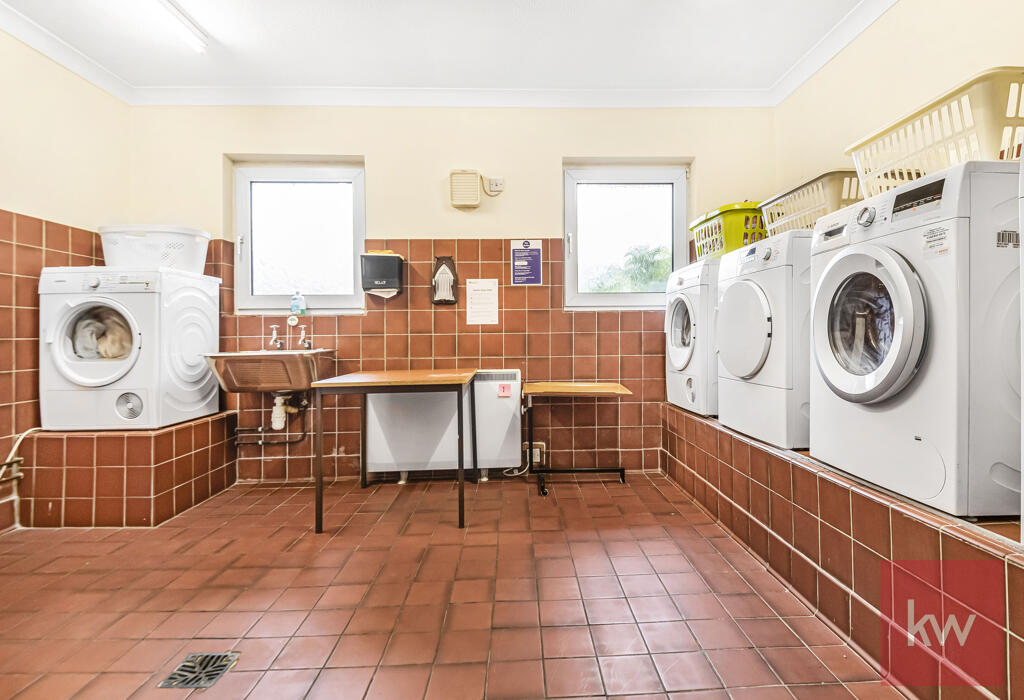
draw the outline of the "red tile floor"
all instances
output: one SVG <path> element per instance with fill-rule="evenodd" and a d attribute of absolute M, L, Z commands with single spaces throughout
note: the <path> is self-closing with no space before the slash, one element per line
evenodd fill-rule
<path fill-rule="evenodd" d="M 640 695 L 653 698 L 767 698 L 900 697 L 758 562 L 699 510 L 670 480 L 634 473 L 626 486 L 615 481 L 555 482 L 547 499 L 521 480 L 468 485 L 467 529 L 456 529 L 455 492 L 447 482 L 383 485 L 362 490 L 352 480 L 326 488 L 326 535 L 312 535 L 312 489 L 281 485 L 238 485 L 154 529 L 20 530 L 0 537 L 0 698 L 183 698 L 190 692 L 155 688 L 187 653 L 238 650 L 241 660 L 212 689 L 192 692 L 193 700 L 219 698 L 512 698 Z"/>

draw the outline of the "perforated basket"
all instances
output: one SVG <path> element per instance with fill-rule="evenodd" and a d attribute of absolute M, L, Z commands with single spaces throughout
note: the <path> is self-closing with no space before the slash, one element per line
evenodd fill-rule
<path fill-rule="evenodd" d="M 795 229 L 813 229 L 818 218 L 854 203 L 860 199 L 860 184 L 856 170 L 849 169 L 828 172 L 798 187 L 778 195 L 761 203 L 761 207 L 768 236 Z"/>
<path fill-rule="evenodd" d="M 186 228 L 163 226 L 112 226 L 99 228 L 105 263 L 108 266 L 141 267 L 150 268 L 169 267 L 201 274 L 204 269 L 210 234 L 202 231 Z"/>
<path fill-rule="evenodd" d="M 1024 140 L 1024 67 L 1002 67 L 989 70 L 969 80 L 904 118 L 850 146 L 846 152 L 852 155 L 866 196 L 872 196 L 914 180 L 924 175 L 970 160 L 1019 160 Z"/>
<path fill-rule="evenodd" d="M 744 202 L 726 205 L 705 214 L 691 223 L 690 230 L 693 235 L 697 260 L 709 257 L 721 257 L 725 253 L 761 239 L 767 236 L 761 211 L 757 202 Z"/>

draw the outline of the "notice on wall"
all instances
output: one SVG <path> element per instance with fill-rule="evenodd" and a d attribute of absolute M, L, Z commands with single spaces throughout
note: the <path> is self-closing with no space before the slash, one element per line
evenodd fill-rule
<path fill-rule="evenodd" d="M 511 240 L 511 277 L 513 285 L 542 285 L 542 239 L 532 239 L 530 240 Z"/>
<path fill-rule="evenodd" d="M 471 325 L 493 325 L 499 323 L 498 284 L 498 279 L 468 279 L 465 286 L 466 292 L 466 324 Z"/>

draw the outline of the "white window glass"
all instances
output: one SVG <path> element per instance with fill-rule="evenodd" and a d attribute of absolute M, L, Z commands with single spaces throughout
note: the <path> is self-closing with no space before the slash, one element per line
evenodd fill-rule
<path fill-rule="evenodd" d="M 588 167 L 565 169 L 565 304 L 567 308 L 664 308 L 664 293 L 669 274 L 687 263 L 685 214 L 686 180 L 684 168 L 642 166 Z"/>
<path fill-rule="evenodd" d="M 359 258 L 365 238 L 363 169 L 328 166 L 289 167 L 272 165 L 247 165 L 236 169 L 236 307 L 241 311 L 272 313 L 286 310 L 294 292 L 302 293 L 310 311 L 341 312 L 362 310 L 364 302 L 359 271 Z"/>
<path fill-rule="evenodd" d="M 672 266 L 672 184 L 636 184 L 590 183 L 577 185 L 578 291 L 586 293 L 612 294 L 642 292 L 664 292 Z"/>
<path fill-rule="evenodd" d="M 306 295 L 347 295 L 353 293 L 353 185 L 345 182 L 251 182 L 251 218 L 252 294 L 257 295 L 291 295 L 297 290 Z"/>

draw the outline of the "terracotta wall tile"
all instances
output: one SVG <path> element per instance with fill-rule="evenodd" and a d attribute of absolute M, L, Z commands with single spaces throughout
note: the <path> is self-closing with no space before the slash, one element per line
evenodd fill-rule
<path fill-rule="evenodd" d="M 1024 630 L 1024 593 L 1024 557 L 1018 548 L 985 531 L 948 516 L 937 515 L 855 483 L 802 455 L 754 445 L 746 449 L 749 440 L 721 427 L 715 420 L 694 416 L 666 403 L 659 421 L 662 427 L 661 451 L 666 473 L 696 500 L 700 507 L 786 580 L 842 637 L 847 638 L 880 663 L 887 663 L 889 650 L 882 642 L 883 575 L 892 570 L 902 587 L 913 585 L 921 599 L 960 613 L 960 620 L 977 611 L 979 622 L 998 638 L 1008 628 L 1009 663 L 1024 662 L 1024 644 L 1018 635 Z M 952 574 L 963 561 L 991 562 L 994 567 L 1006 566 L 1007 591 L 1002 596 L 997 589 Z M 730 444 L 731 454 L 711 463 L 702 447 L 708 427 L 718 433 L 717 445 Z M 951 676 L 970 672 L 971 659 L 953 654 L 943 661 L 942 673 Z M 777 457 L 790 463 L 791 496 L 782 496 L 785 471 L 778 467 Z M 920 697 L 938 697 L 934 688 L 915 688 Z M 932 665 L 934 680 L 939 682 L 939 661 L 919 659 Z M 1009 610 L 1009 620 L 1000 617 Z M 884 566 L 894 560 L 896 567 Z"/>
<path fill-rule="evenodd" d="M 149 526 L 158 524 L 174 514 L 175 500 L 167 501 L 165 495 L 178 496 L 178 503 L 183 508 L 202 501 L 233 483 L 236 454 L 233 443 L 234 413 L 219 413 L 180 425 L 153 431 L 104 432 L 96 434 L 70 433 L 38 433 L 30 435 L 23 444 L 21 455 L 24 459 L 21 515 L 23 524 L 38 527 L 82 526 Z M 179 448 L 191 452 L 175 456 L 174 448 L 176 435 Z"/>
<path fill-rule="evenodd" d="M 620 459 L 641 468 L 656 468 L 660 461 L 660 406 L 664 393 L 663 312 L 566 312 L 561 309 L 562 252 L 560 241 L 545 241 L 544 285 L 532 287 L 512 287 L 509 282 L 509 239 L 396 239 L 366 242 L 368 248 L 385 246 L 406 255 L 406 287 L 400 295 L 386 301 L 369 297 L 366 316 L 315 317 L 314 328 L 316 346 L 336 348 L 338 373 L 365 369 L 476 367 L 483 368 L 519 368 L 528 380 L 568 379 L 621 381 L 634 391 L 636 410 L 623 408 L 616 424 L 637 430 L 623 435 L 633 454 L 617 453 L 618 430 L 600 437 L 583 427 L 594 422 L 567 423 L 565 436 L 546 433 L 550 425 L 538 410 L 536 439 L 548 441 L 550 459 L 576 466 Z M 308 441 L 304 447 L 290 448 L 271 460 L 268 451 L 249 446 L 241 448 L 243 478 L 308 479 L 309 470 L 298 451 L 309 453 Z M 492 326 L 467 326 L 464 318 L 464 280 L 478 276 L 499 278 L 500 323 Z M 230 306 L 223 307 L 222 347 L 245 347 L 249 340 L 262 342 L 269 322 L 284 323 L 269 317 L 232 315 Z M 435 256 L 453 255 L 460 281 L 456 306 L 433 306 L 430 302 L 430 280 Z M 358 458 L 358 416 L 337 425 L 331 437 L 346 442 L 346 459 L 331 463 L 337 474 L 353 474 Z M 211 255 L 224 279 L 232 278 L 233 245 L 228 241 L 212 241 Z M 251 406 L 237 398 L 243 424 L 251 428 L 267 421 L 269 406 L 264 399 Z M 615 425 L 614 416 L 602 424 Z"/>

